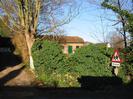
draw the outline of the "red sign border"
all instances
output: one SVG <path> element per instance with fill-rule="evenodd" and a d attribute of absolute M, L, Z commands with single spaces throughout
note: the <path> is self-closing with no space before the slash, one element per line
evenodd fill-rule
<path fill-rule="evenodd" d="M 122 61 L 119 55 L 119 51 L 118 50 L 114 50 L 114 53 L 111 60 L 112 62 L 121 63 Z M 115 53 L 118 53 L 118 58 L 119 56 L 120 61 L 112 61 L 115 55 Z"/>

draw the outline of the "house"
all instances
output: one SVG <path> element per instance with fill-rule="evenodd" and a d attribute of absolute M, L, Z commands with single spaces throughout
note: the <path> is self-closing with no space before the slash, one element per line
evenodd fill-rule
<path fill-rule="evenodd" d="M 81 37 L 75 36 L 58 36 L 46 35 L 42 37 L 42 39 L 47 40 L 53 41 L 57 41 L 62 47 L 63 52 L 66 54 L 70 54 L 75 52 L 76 50 L 77 49 L 82 47 L 83 45 L 84 47 L 85 42 L 84 41 Z"/>
<path fill-rule="evenodd" d="M 82 47 L 83 45 L 84 47 L 84 41 L 81 37 L 75 36 L 64 36 L 62 41 L 59 43 L 62 45 L 63 51 L 65 54 L 70 54 L 75 52 L 76 50 L 77 49 Z"/>

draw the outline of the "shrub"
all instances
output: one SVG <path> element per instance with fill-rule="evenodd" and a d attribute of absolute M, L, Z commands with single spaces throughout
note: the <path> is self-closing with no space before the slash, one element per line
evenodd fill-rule
<path fill-rule="evenodd" d="M 44 82 L 45 85 L 49 87 L 78 87 L 80 86 L 77 80 L 79 77 L 84 75 L 89 76 L 111 76 L 112 74 L 112 68 L 110 65 L 110 59 L 113 53 L 113 50 L 109 48 L 107 50 L 106 46 L 96 45 L 91 45 L 85 46 L 81 48 L 76 50 L 75 54 L 71 55 L 70 56 L 66 58 L 66 57 L 62 52 L 62 50 L 58 43 L 49 41 L 37 40 L 36 41 L 33 46 L 32 50 L 36 71 L 38 75 L 38 79 Z"/>
<path fill-rule="evenodd" d="M 77 50 L 75 54 L 72 56 L 71 57 L 69 60 L 70 64 L 75 68 L 75 72 L 76 72 L 80 75 L 95 76 L 111 76 L 112 74 L 111 69 L 112 69 L 110 65 L 110 59 L 113 52 L 113 50 L 109 48 L 107 50 L 106 46 L 98 45 L 94 45 L 92 44 L 81 48 Z"/>
<path fill-rule="evenodd" d="M 131 79 L 130 78 L 129 80 L 133 79 L 133 47 L 131 46 L 130 46 L 126 48 L 121 51 L 121 55 L 123 59 L 123 62 L 121 67 L 122 67 L 124 73 L 123 74 L 124 77 L 127 76 L 129 77 L 130 75 Z M 126 79 L 127 80 L 129 79 Z M 124 78 L 124 79 L 125 79 L 125 78 Z"/>
<path fill-rule="evenodd" d="M 75 74 L 71 72 L 72 70 L 70 66 L 69 67 L 69 63 L 67 63 L 66 58 L 66 57 L 63 53 L 61 48 L 59 44 L 55 42 L 39 40 L 36 40 L 36 41 L 33 46 L 32 51 L 35 67 L 36 71 L 38 75 L 38 79 L 43 81 L 45 85 L 49 86 L 50 88 L 50 86 L 55 87 L 59 86 L 60 87 L 68 87 L 77 85 L 76 78 L 76 74 Z M 68 74 L 69 74 L 69 77 L 65 76 Z M 69 78 L 70 76 L 70 80 Z"/>
<path fill-rule="evenodd" d="M 65 59 L 65 55 L 63 54 L 61 49 L 59 45 L 57 43 L 48 41 L 37 40 L 33 46 L 32 50 L 33 52 L 33 56 L 36 70 L 37 69 L 41 67 L 43 67 L 46 73 L 48 74 L 52 74 L 54 72 L 58 72 L 59 69 L 62 68 L 64 59 Z"/>

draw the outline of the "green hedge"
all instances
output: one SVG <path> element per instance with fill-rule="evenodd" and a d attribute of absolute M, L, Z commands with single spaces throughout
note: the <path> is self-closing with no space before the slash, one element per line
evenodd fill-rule
<path fill-rule="evenodd" d="M 77 50 L 75 54 L 72 56 L 71 57 L 69 60 L 71 64 L 75 69 L 76 72 L 80 75 L 96 76 L 111 76 L 112 74 L 112 67 L 110 65 L 110 61 L 112 53 L 113 55 L 113 50 L 109 48 L 105 48 L 107 47 L 103 45 L 95 45 L 91 44 L 93 45 L 89 45 L 81 48 Z"/>
<path fill-rule="evenodd" d="M 66 87 L 75 86 L 75 85 L 77 86 L 78 84 L 76 80 L 77 76 L 75 73 L 71 72 L 72 70 L 72 69 L 69 65 L 68 61 L 66 61 L 67 59 L 65 55 L 64 55 L 60 46 L 58 43 L 50 41 L 36 40 L 36 41 L 33 46 L 32 51 L 35 67 L 38 77 L 38 79 L 43 81 L 46 86 L 50 86 L 57 87 L 55 86 L 62 87 Z"/>
<path fill-rule="evenodd" d="M 133 46 L 130 46 L 126 48 L 121 51 L 121 56 L 123 60 L 122 66 L 123 72 L 124 75 L 127 76 L 131 76 L 131 79 L 133 79 Z"/>
<path fill-rule="evenodd" d="M 98 45 L 91 45 L 85 46 L 76 50 L 75 54 L 72 54 L 68 57 L 66 57 L 63 53 L 61 48 L 59 44 L 55 42 L 39 40 L 38 38 L 34 44 L 32 50 L 33 57 L 35 66 L 35 69 L 38 76 L 38 79 L 43 81 L 46 86 L 59 87 L 79 87 L 80 85 L 77 80 L 77 78 L 79 78 L 84 75 L 89 76 L 112 76 L 112 68 L 110 65 L 110 60 L 113 53 L 113 50 L 109 48 L 106 48 L 106 46 Z"/>
<path fill-rule="evenodd" d="M 35 63 L 34 61 L 36 69 L 41 68 L 39 67 L 43 67 L 45 71 L 47 74 L 52 74 L 50 73 L 56 72 L 54 73 L 58 72 L 59 69 L 62 68 L 64 59 L 65 59 L 65 55 L 63 54 L 61 49 L 59 45 L 58 44 L 54 42 L 46 41 L 37 40 L 33 46 L 32 50 L 33 52 L 33 56 Z"/>

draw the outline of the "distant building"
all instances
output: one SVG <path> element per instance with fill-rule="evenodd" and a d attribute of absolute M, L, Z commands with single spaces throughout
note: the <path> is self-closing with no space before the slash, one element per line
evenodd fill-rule
<path fill-rule="evenodd" d="M 41 38 L 45 40 L 56 41 L 60 44 L 61 44 L 63 52 L 63 53 L 68 54 L 74 53 L 76 50 L 77 49 L 82 47 L 83 45 L 84 47 L 85 42 L 84 41 L 81 37 L 75 36 L 55 36 L 49 35 L 51 36 L 45 35 L 47 36 L 44 36 Z"/>
<path fill-rule="evenodd" d="M 82 47 L 83 45 L 84 47 L 85 42 L 84 41 L 81 37 L 75 36 L 64 36 L 63 39 L 63 41 L 59 43 L 61 44 L 63 48 L 63 52 L 66 54 L 70 54 L 75 52 L 76 50 L 77 49 Z"/>

